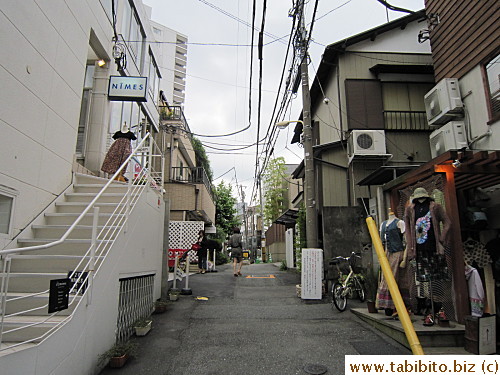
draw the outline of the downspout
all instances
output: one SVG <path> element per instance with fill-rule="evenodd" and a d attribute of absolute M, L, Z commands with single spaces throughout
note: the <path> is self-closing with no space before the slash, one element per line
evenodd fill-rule
<path fill-rule="evenodd" d="M 194 184 L 195 192 L 195 210 L 198 210 L 198 200 L 200 189 L 195 185 Z"/>

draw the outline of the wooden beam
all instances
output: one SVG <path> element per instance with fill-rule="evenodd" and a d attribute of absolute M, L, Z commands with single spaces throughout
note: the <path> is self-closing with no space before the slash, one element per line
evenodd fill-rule
<path fill-rule="evenodd" d="M 408 172 L 397 178 L 383 185 L 383 190 L 389 190 L 395 187 L 401 189 L 427 177 L 434 173 L 434 167 L 437 165 L 443 164 L 450 161 L 458 159 L 458 151 L 447 151 L 447 152 L 435 158 L 416 169 Z"/>
<path fill-rule="evenodd" d="M 469 303 L 467 294 L 463 292 L 467 290 L 464 268 L 464 253 L 460 228 L 460 214 L 457 201 L 454 173 L 448 172 L 446 175 L 446 182 L 444 192 L 447 214 L 451 221 L 451 227 L 449 235 L 451 248 L 451 257 L 453 280 L 455 295 L 455 307 L 457 315 L 457 321 L 462 324 L 465 324 L 465 316 L 469 314 Z"/>

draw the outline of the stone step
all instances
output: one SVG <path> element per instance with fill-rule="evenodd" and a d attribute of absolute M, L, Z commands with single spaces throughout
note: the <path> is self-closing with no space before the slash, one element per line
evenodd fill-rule
<path fill-rule="evenodd" d="M 66 316 L 54 316 L 50 317 L 46 316 L 30 316 L 22 315 L 24 316 L 5 317 L 4 324 L 4 332 L 2 336 L 2 340 L 14 342 L 22 342 L 34 338 L 39 337 L 46 333 L 64 320 L 69 318 Z M 8 332 L 9 330 L 13 330 L 20 327 L 26 327 L 12 332 Z M 25 326 L 31 324 L 37 323 L 39 324 L 27 327 Z"/>
<path fill-rule="evenodd" d="M 84 202 L 56 202 L 55 206 L 58 213 L 79 213 L 83 212 L 88 205 L 88 203 Z M 112 213 L 116 210 L 119 211 L 126 203 L 102 203 L 99 202 L 94 205 L 99 207 L 99 213 Z M 91 209 L 91 213 L 94 211 Z"/>
<path fill-rule="evenodd" d="M 413 316 L 411 317 L 415 331 L 425 352 L 425 348 L 433 347 L 452 347 L 463 348 L 464 344 L 465 326 L 455 322 L 450 322 L 450 328 L 441 327 L 436 324 L 429 327 L 422 325 L 423 320 L 423 316 Z M 367 308 L 352 308 L 351 311 L 361 319 L 383 333 L 410 349 L 404 330 L 400 321 L 387 316 L 381 312 L 377 313 L 368 313 Z"/>
<path fill-rule="evenodd" d="M 30 315 L 39 316 L 48 313 L 48 308 L 49 294 L 46 293 L 34 295 L 30 293 L 14 293 L 7 293 L 6 310 L 7 315 L 23 311 L 23 315 Z M 69 298 L 76 298 L 76 301 L 69 306 L 68 309 L 60 311 L 58 315 L 68 315 L 72 313 L 77 304 L 77 303 L 81 296 L 72 296 Z"/>
<path fill-rule="evenodd" d="M 96 193 L 79 193 L 72 192 L 63 194 L 66 202 L 80 202 L 78 203 L 86 202 L 90 202 L 96 197 Z M 126 199 L 125 196 L 125 192 L 121 193 L 110 193 L 104 192 L 99 198 L 96 202 L 103 203 L 120 203 L 120 202 L 124 203 Z M 137 197 L 137 194 L 132 194 L 132 200 Z"/>
<path fill-rule="evenodd" d="M 72 225 L 75 221 L 80 215 L 80 213 L 44 213 L 45 220 L 47 225 Z M 125 214 L 99 213 L 98 225 L 118 225 L 118 222 L 124 219 Z M 79 223 L 79 225 L 92 225 L 93 221 L 93 213 L 87 213 L 82 219 Z"/>
<path fill-rule="evenodd" d="M 89 257 L 66 255 L 40 255 L 28 253 L 29 254 L 14 256 L 11 265 L 11 272 L 18 273 L 41 273 L 68 272 L 73 270 L 78 266 L 81 268 L 85 268 L 89 261 Z M 95 260 L 96 266 L 102 261 L 102 257 L 96 256 Z"/>
<path fill-rule="evenodd" d="M 70 225 L 33 225 L 32 227 L 35 231 L 35 238 L 61 238 L 67 231 L 70 227 Z M 72 231 L 69 235 L 68 239 L 87 238 L 91 238 L 92 232 L 92 225 L 77 225 Z M 97 230 L 98 238 L 109 238 L 109 237 L 117 234 L 120 228 L 119 226 L 97 226 Z"/>

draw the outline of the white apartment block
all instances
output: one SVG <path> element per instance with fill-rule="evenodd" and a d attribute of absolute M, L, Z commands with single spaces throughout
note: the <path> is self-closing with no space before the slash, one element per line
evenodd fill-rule
<path fill-rule="evenodd" d="M 150 22 L 157 45 L 159 53 L 158 58 L 158 65 L 162 78 L 160 84 L 160 89 L 163 93 L 169 105 L 184 107 L 186 81 L 187 47 L 188 37 L 177 32 L 154 21 Z"/>

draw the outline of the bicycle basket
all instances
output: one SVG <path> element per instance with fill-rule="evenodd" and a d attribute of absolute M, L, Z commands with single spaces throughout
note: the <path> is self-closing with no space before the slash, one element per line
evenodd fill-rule
<path fill-rule="evenodd" d="M 352 255 L 349 259 L 349 264 L 352 268 L 355 273 L 358 273 L 360 271 L 361 267 L 356 265 L 358 258 L 356 256 Z"/>

